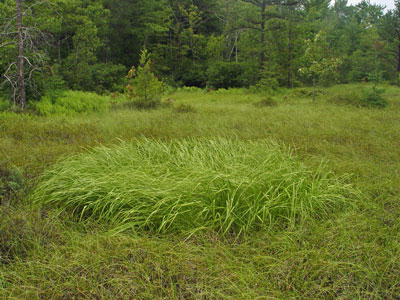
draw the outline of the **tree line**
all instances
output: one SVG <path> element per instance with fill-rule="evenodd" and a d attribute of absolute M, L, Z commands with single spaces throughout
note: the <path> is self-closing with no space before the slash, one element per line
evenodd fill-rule
<path fill-rule="evenodd" d="M 384 6 L 375 5 L 365 0 L 357 5 L 349 5 L 346 0 L 338 0 L 332 4 L 327 0 L 38 0 L 0 0 L 0 51 L 1 95 L 24 109 L 26 100 L 35 101 L 45 94 L 67 89 L 90 91 L 103 93 L 124 91 L 129 80 L 126 75 L 132 66 L 138 66 L 142 49 L 151 54 L 151 70 L 167 84 L 173 86 L 191 86 L 217 88 L 244 87 L 251 86 L 262 89 L 274 89 L 281 86 L 289 88 L 309 84 L 337 82 L 343 83 L 367 81 L 377 77 L 394 82 L 399 81 L 400 63 L 400 0 L 395 0 L 395 9 L 386 11 Z"/>

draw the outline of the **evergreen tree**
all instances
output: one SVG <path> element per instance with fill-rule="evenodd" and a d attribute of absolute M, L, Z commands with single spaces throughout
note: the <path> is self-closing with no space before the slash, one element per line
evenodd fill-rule
<path fill-rule="evenodd" d="M 158 80 L 151 70 L 151 62 L 148 51 L 146 49 L 142 51 L 138 68 L 136 69 L 132 67 L 127 76 L 130 81 L 127 87 L 128 94 L 130 95 L 133 101 L 135 106 L 139 108 L 155 108 L 159 106 L 161 99 L 163 85 L 162 81 Z"/>

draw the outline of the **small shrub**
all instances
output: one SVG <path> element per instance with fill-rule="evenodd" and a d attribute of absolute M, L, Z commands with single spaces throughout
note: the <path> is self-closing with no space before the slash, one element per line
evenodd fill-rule
<path fill-rule="evenodd" d="M 156 232 L 194 232 L 202 230 L 214 230 L 222 234 L 234 234 L 248 233 L 277 223 L 293 226 L 307 219 L 324 216 L 332 209 L 348 203 L 347 197 L 353 194 L 353 189 L 322 168 L 315 171 L 309 169 L 288 152 L 275 143 L 267 141 L 251 142 L 221 139 L 173 141 L 168 142 L 144 140 L 133 143 L 124 143 L 114 148 L 98 147 L 88 153 L 72 157 L 56 165 L 45 173 L 33 194 L 33 202 L 48 206 L 55 206 L 74 215 L 78 220 L 94 220 L 109 223 L 116 231 L 131 230 Z"/>
<path fill-rule="evenodd" d="M 341 105 L 348 105 L 357 106 L 357 107 L 361 106 L 362 100 L 362 96 L 360 92 L 352 90 L 348 91 L 340 92 L 329 97 L 327 101 L 330 103 Z"/>
<path fill-rule="evenodd" d="M 249 91 L 247 89 L 243 88 L 232 88 L 226 89 L 222 88 L 215 91 L 215 93 L 219 95 L 220 94 L 229 95 L 231 94 L 236 95 L 240 94 L 238 95 L 248 94 Z"/>
<path fill-rule="evenodd" d="M 204 92 L 204 89 L 198 88 L 200 87 L 190 86 L 185 86 L 180 88 L 179 89 L 178 87 L 177 92 L 192 93 L 200 93 Z"/>
<path fill-rule="evenodd" d="M 193 106 L 189 104 L 184 104 L 182 103 L 174 107 L 174 111 L 178 113 L 191 113 L 196 112 L 196 110 Z"/>
<path fill-rule="evenodd" d="M 2 98 L 0 96 L 0 112 L 7 111 L 11 111 L 12 109 L 12 105 L 10 101 Z"/>
<path fill-rule="evenodd" d="M 277 101 L 272 97 L 270 96 L 268 96 L 257 102 L 254 104 L 258 107 L 273 107 L 278 105 Z"/>
<path fill-rule="evenodd" d="M 168 98 L 164 100 L 161 103 L 161 107 L 166 108 L 173 107 L 175 102 L 176 102 L 176 99 L 172 98 Z"/>
<path fill-rule="evenodd" d="M 25 178 L 21 169 L 16 167 L 13 167 L 8 170 L 0 170 L 0 205 L 5 205 L 11 202 L 11 200 L 23 191 L 25 187 Z"/>
<path fill-rule="evenodd" d="M 136 98 L 131 103 L 131 107 L 133 107 L 140 110 L 152 109 L 156 109 L 157 108 L 161 105 L 161 99 L 147 100 Z"/>
<path fill-rule="evenodd" d="M 383 108 L 387 106 L 388 104 L 387 100 L 381 95 L 384 92 L 380 90 L 376 92 L 372 91 L 367 93 L 362 93 L 361 91 L 353 90 L 346 91 L 340 92 L 329 97 L 327 101 L 334 104 L 343 105 L 350 105 L 358 107 L 372 107 Z"/>
<path fill-rule="evenodd" d="M 360 102 L 361 106 L 369 107 L 384 108 L 388 106 L 388 102 L 382 95 L 383 91 L 379 91 L 375 92 L 371 92 L 367 94 L 362 97 Z"/>
<path fill-rule="evenodd" d="M 275 78 L 263 78 L 254 86 L 250 87 L 250 91 L 255 93 L 259 93 L 272 94 L 279 88 L 279 84 L 277 79 Z"/>
<path fill-rule="evenodd" d="M 294 89 L 290 94 L 289 93 L 290 97 L 299 98 L 308 98 L 313 96 L 313 91 L 303 88 L 296 88 L 298 89 Z"/>

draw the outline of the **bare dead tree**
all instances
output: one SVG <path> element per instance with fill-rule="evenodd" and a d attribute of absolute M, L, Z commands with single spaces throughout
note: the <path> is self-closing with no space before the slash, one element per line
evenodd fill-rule
<path fill-rule="evenodd" d="M 40 71 L 45 61 L 44 45 L 48 45 L 52 38 L 50 34 L 41 31 L 38 24 L 29 24 L 29 26 L 24 26 L 23 17 L 32 14 L 33 7 L 44 2 L 39 1 L 32 5 L 23 9 L 22 6 L 24 0 L 16 0 L 16 4 L 15 15 L 10 17 L 4 24 L 2 32 L 0 34 L 0 49 L 4 47 L 10 47 L 15 48 L 16 57 L 9 57 L 7 64 L 2 75 L 4 79 L 1 86 L 9 85 L 10 90 L 10 94 L 14 109 L 18 108 L 24 111 L 26 104 L 26 88 L 28 87 L 34 91 L 38 91 L 33 78 L 34 73 Z"/>
<path fill-rule="evenodd" d="M 20 105 L 21 110 L 24 110 L 26 103 L 25 82 L 24 77 L 24 59 L 23 42 L 24 44 L 23 35 L 22 23 L 21 4 L 22 0 L 17 0 L 16 7 L 17 24 L 18 36 L 18 48 L 17 71 L 17 86 L 18 92 L 17 101 Z"/>

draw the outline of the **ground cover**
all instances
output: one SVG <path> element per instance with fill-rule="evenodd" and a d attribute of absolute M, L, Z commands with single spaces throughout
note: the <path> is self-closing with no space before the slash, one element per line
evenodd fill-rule
<path fill-rule="evenodd" d="M 172 106 L 153 111 L 120 110 L 83 116 L 46 118 L 34 116 L 2 114 L 0 118 L 0 170 L 21 170 L 25 180 L 12 179 L 18 175 L 1 178 L 11 187 L 14 182 L 26 182 L 24 187 L 15 192 L 1 209 L 0 228 L 0 299 L 367 299 L 397 299 L 400 295 L 400 188 L 400 109 L 399 88 L 387 86 L 385 95 L 389 100 L 389 106 L 384 109 L 365 108 L 332 101 L 332 97 L 344 90 L 371 88 L 360 85 L 334 87 L 322 90 L 315 104 L 305 92 L 283 91 L 275 97 L 278 105 L 271 107 L 253 105 L 262 100 L 264 96 L 243 91 L 202 92 L 181 91 L 165 98 Z M 285 147 L 289 147 L 308 169 L 315 170 L 323 160 L 327 160 L 327 168 L 337 176 L 353 174 L 346 182 L 359 190 L 362 195 L 353 206 L 329 214 L 326 218 L 309 219 L 300 226 L 258 231 L 242 239 L 223 237 L 211 231 L 188 237 L 177 233 L 134 235 L 124 233 L 109 235 L 107 225 L 99 223 L 78 223 L 68 211 L 61 214 L 56 208 L 38 209 L 27 200 L 43 172 L 62 159 L 100 145 L 111 146 L 124 142 L 132 142 L 143 137 L 164 141 L 222 137 L 254 142 L 272 139 Z M 172 109 L 179 104 L 191 105 L 195 110 L 183 111 Z"/>

